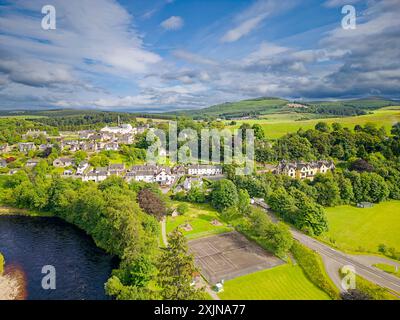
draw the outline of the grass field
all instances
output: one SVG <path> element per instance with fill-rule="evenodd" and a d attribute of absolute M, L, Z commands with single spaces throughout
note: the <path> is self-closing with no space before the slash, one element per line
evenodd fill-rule
<path fill-rule="evenodd" d="M 224 300 L 234 299 L 243 300 L 330 300 L 329 296 L 318 288 L 307 279 L 301 268 L 297 265 L 286 264 L 281 266 L 236 278 L 225 282 L 224 288 L 224 292 L 220 293 L 219 297 Z"/>
<path fill-rule="evenodd" d="M 330 230 L 319 238 L 325 241 L 332 242 L 336 247 L 346 250 L 353 251 L 377 253 L 379 244 L 384 244 L 388 247 L 393 247 L 400 251 L 400 201 L 390 201 L 377 204 L 370 208 L 359 208 L 351 206 L 340 206 L 326 209 L 327 216 Z"/>
<path fill-rule="evenodd" d="M 361 116 L 349 117 L 334 118 L 316 119 L 295 121 L 304 117 L 312 117 L 316 115 L 292 113 L 280 114 L 272 114 L 259 119 L 245 120 L 237 121 L 237 124 L 231 128 L 238 128 L 243 123 L 260 124 L 264 130 L 267 137 L 273 139 L 278 138 L 288 133 L 297 131 L 301 128 L 307 130 L 315 127 L 318 122 L 325 122 L 331 124 L 335 122 L 341 123 L 345 127 L 354 128 L 355 125 L 363 125 L 369 122 L 375 123 L 379 126 L 384 126 L 389 134 L 390 129 L 393 124 L 400 121 L 400 107 L 387 107 L 375 111 L 371 114 Z"/>
<path fill-rule="evenodd" d="M 380 269 L 386 272 L 394 275 L 398 277 L 400 277 L 400 270 L 396 269 L 396 267 L 392 265 L 385 264 L 379 263 L 381 264 L 376 264 L 374 265 L 375 267 Z"/>
<path fill-rule="evenodd" d="M 200 237 L 232 231 L 232 228 L 228 227 L 219 217 L 218 212 L 211 207 L 210 205 L 206 204 L 196 204 L 188 203 L 189 207 L 188 212 L 183 215 L 175 217 L 168 216 L 166 228 L 168 233 L 172 231 L 177 227 L 181 225 L 189 223 L 194 230 L 188 231 L 183 231 L 184 235 L 189 239 L 199 238 Z M 223 226 L 216 226 L 211 223 L 215 219 L 221 222 Z M 179 202 L 174 202 L 175 206 L 179 204 Z"/>

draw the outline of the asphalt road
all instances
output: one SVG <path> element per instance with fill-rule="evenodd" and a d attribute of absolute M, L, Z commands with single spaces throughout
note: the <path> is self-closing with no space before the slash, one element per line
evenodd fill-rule
<path fill-rule="evenodd" d="M 332 277 L 332 271 L 334 270 L 338 271 L 338 268 L 346 265 L 353 266 L 356 274 L 378 285 L 389 289 L 398 293 L 396 296 L 400 297 L 400 278 L 375 268 L 359 259 L 356 259 L 344 253 L 334 249 L 327 245 L 291 227 L 291 231 L 294 238 L 304 245 L 320 254 L 328 270 L 333 280 L 340 290 L 343 290 L 340 285 L 339 281 L 339 277 Z M 264 204 L 257 201 L 256 204 L 265 209 L 267 213 L 275 223 L 278 220 Z"/>

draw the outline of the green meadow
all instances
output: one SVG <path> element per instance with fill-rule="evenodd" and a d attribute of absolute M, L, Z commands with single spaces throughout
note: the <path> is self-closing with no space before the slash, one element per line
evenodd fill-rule
<path fill-rule="evenodd" d="M 218 295 L 223 300 L 300 300 L 330 300 L 329 296 L 310 282 L 300 267 L 297 265 L 286 264 L 278 267 L 257 272 L 226 281 L 224 285 L 224 291 Z"/>
<path fill-rule="evenodd" d="M 341 249 L 350 251 L 378 253 L 378 246 L 383 243 L 388 247 L 392 247 L 400 251 L 400 201 L 389 201 L 376 204 L 371 208 L 358 208 L 354 206 L 339 206 L 325 209 L 329 223 L 329 231 L 320 237 L 321 240 L 328 242 Z"/>
<path fill-rule="evenodd" d="M 313 128 L 319 122 L 325 122 L 331 124 L 337 122 L 344 126 L 352 129 L 356 125 L 364 125 L 370 122 L 375 123 L 379 126 L 384 126 L 388 133 L 395 122 L 400 122 L 400 107 L 387 107 L 374 111 L 370 114 L 360 116 L 328 118 L 318 119 L 302 120 L 300 119 L 316 117 L 316 114 L 287 113 L 266 115 L 259 119 L 239 120 L 235 126 L 230 126 L 233 128 L 238 128 L 243 123 L 256 124 L 260 124 L 268 138 L 275 139 L 280 137 L 288 133 L 295 132 L 302 128 L 305 130 Z"/>
<path fill-rule="evenodd" d="M 199 204 L 187 203 L 189 207 L 189 211 L 184 214 L 176 217 L 168 216 L 167 219 L 166 229 L 167 233 L 169 233 L 178 227 L 189 223 L 192 228 L 191 232 L 183 230 L 183 234 L 189 239 L 192 239 L 206 236 L 216 234 L 232 231 L 232 228 L 228 227 L 222 220 L 219 216 L 218 212 L 214 209 L 208 204 Z M 212 224 L 212 220 L 217 220 L 223 225 L 216 225 Z M 174 204 L 179 204 L 179 202 L 174 202 Z"/>

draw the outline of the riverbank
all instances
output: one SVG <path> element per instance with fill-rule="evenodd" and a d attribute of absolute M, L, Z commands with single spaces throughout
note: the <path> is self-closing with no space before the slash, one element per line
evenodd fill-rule
<path fill-rule="evenodd" d="M 46 213 L 30 210 L 17 208 L 5 206 L 1 206 L 0 204 L 0 216 L 3 215 L 8 215 L 25 216 L 29 216 L 48 217 L 53 217 L 54 215 L 50 213 Z"/>
<path fill-rule="evenodd" d="M 4 268 L 4 257 L 0 252 L 0 300 L 17 300 L 24 299 L 25 278 L 23 273 L 17 268 Z"/>
<path fill-rule="evenodd" d="M 24 287 L 23 276 L 17 272 L 13 272 L 11 273 L 6 273 L 0 276 L 0 300 L 20 300 L 24 299 Z"/>

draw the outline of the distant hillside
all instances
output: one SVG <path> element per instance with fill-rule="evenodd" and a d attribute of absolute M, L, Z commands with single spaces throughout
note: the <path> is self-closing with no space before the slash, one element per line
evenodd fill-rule
<path fill-rule="evenodd" d="M 0 117 L 21 118 L 26 118 L 33 122 L 39 123 L 43 125 L 54 127 L 64 131 L 90 129 L 98 129 L 107 125 L 116 124 L 119 116 L 121 122 L 133 122 L 140 118 L 167 119 L 175 118 L 174 116 L 161 114 L 158 115 L 121 112 L 104 111 L 96 110 L 59 109 L 53 110 L 29 110 L 7 111 L 0 111 Z"/>
<path fill-rule="evenodd" d="M 266 98 L 261 98 L 246 100 L 235 102 L 229 102 L 217 105 L 202 109 L 170 112 L 167 114 L 186 115 L 194 118 L 217 117 L 229 119 L 239 117 L 251 116 L 279 112 L 284 110 L 289 101 L 283 99 L 264 97 Z"/>
<path fill-rule="evenodd" d="M 387 106 L 396 105 L 400 103 L 392 100 L 377 98 L 373 98 L 333 101 L 325 101 L 291 102 L 285 99 L 268 97 L 261 97 L 263 98 L 252 99 L 235 102 L 229 102 L 201 109 L 170 112 L 166 113 L 172 115 L 184 115 L 198 119 L 202 119 L 211 117 L 216 118 L 233 119 L 237 118 L 250 117 L 274 113 L 284 113 L 288 112 L 309 113 L 322 114 L 334 116 L 350 116 L 366 114 L 370 110 L 372 110 Z"/>

